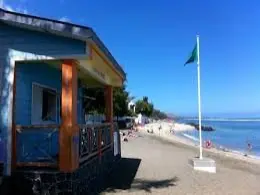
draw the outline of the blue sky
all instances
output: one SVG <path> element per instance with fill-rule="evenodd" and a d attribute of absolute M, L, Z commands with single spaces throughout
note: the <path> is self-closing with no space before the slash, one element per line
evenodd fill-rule
<path fill-rule="evenodd" d="M 184 115 L 194 115 L 197 111 L 197 78 L 196 65 L 191 64 L 185 67 L 183 65 L 195 44 L 195 37 L 198 32 L 201 38 L 201 67 L 202 109 L 204 115 L 221 115 L 234 113 L 253 116 L 260 113 L 260 2 L 256 0 L 245 1 L 239 0 L 220 0 L 216 1 L 210 0 L 162 0 L 144 1 L 136 0 L 127 1 L 117 0 L 112 1 L 102 0 L 73 0 L 4 0 L 5 8 L 41 16 L 64 20 L 90 26 L 95 30 L 127 73 L 127 87 L 133 96 L 137 97 L 148 96 L 155 106 L 164 111 Z"/>

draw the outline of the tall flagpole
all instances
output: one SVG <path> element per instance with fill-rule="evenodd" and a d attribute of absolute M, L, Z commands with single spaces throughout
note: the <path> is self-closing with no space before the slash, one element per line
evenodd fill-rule
<path fill-rule="evenodd" d="M 198 112 L 199 118 L 198 116 L 199 120 L 199 132 L 200 148 L 200 153 L 199 157 L 200 159 L 204 158 L 202 156 L 202 140 L 201 123 L 201 100 L 200 83 L 200 53 L 198 52 L 200 52 L 199 48 L 200 50 L 199 43 L 199 35 L 197 35 L 197 66 L 198 82 Z"/>

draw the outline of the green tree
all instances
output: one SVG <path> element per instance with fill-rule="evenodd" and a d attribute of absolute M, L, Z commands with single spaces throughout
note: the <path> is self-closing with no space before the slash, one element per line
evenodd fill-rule
<path fill-rule="evenodd" d="M 83 91 L 84 105 L 84 107 L 86 111 L 86 113 L 97 114 L 103 114 L 105 111 L 105 99 L 104 92 L 103 88 L 88 88 Z"/>
<path fill-rule="evenodd" d="M 93 89 L 88 89 L 84 90 L 83 94 L 84 100 L 84 108 L 86 109 L 86 113 L 95 114 L 104 114 L 105 112 L 105 98 L 104 89 L 102 88 L 91 88 Z M 130 114 L 128 108 L 128 102 L 134 97 L 129 97 L 129 93 L 126 90 L 126 88 L 125 83 L 122 87 L 118 87 L 113 89 L 113 108 L 114 116 L 121 117 L 125 116 L 129 114 Z"/>
<path fill-rule="evenodd" d="M 152 103 L 149 103 L 148 97 L 146 96 L 144 96 L 142 100 L 138 100 L 136 103 L 136 113 L 140 113 L 149 117 L 152 115 L 154 107 Z"/>
<path fill-rule="evenodd" d="M 132 110 L 134 109 L 128 109 L 128 111 L 127 116 L 136 117 L 138 115 Z"/>
<path fill-rule="evenodd" d="M 122 117 L 127 115 L 128 113 L 128 106 L 129 94 L 126 90 L 126 88 L 124 84 L 122 87 L 114 88 L 113 91 L 113 108 L 114 114 L 117 118 L 118 120 L 118 117 Z"/>
<path fill-rule="evenodd" d="M 152 114 L 152 118 L 157 119 L 164 119 L 168 118 L 168 115 L 166 113 L 159 111 L 161 110 L 155 109 L 154 110 Z"/>

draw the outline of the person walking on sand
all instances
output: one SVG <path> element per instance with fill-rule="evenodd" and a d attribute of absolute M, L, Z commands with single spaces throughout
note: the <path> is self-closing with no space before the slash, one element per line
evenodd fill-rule
<path fill-rule="evenodd" d="M 247 153 L 244 155 L 247 156 L 251 153 L 252 149 L 252 145 L 249 141 L 247 144 Z"/>
<path fill-rule="evenodd" d="M 162 128 L 161 123 L 158 129 L 159 131 L 159 135 L 160 137 L 160 133 Z"/>
<path fill-rule="evenodd" d="M 174 125 L 171 125 L 170 128 L 170 133 L 175 134 L 174 127 Z"/>
<path fill-rule="evenodd" d="M 249 155 L 251 153 L 252 149 L 253 148 L 251 143 L 249 141 L 247 144 L 247 155 Z"/>

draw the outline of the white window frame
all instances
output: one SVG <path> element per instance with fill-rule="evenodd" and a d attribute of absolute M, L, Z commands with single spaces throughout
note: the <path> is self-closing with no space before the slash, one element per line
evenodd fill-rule
<path fill-rule="evenodd" d="M 43 124 L 48 124 L 57 123 L 59 122 L 60 112 L 60 106 L 58 105 L 59 101 L 58 103 L 58 97 L 60 100 L 60 95 L 57 90 L 57 89 L 50 87 L 46 85 L 35 82 L 32 82 L 32 95 L 31 99 L 32 97 L 31 106 L 31 123 L 32 125 Z M 44 89 L 50 90 L 55 92 L 56 98 L 55 97 L 56 109 L 56 113 L 57 111 L 56 117 L 56 121 L 43 121 L 43 120 L 39 122 L 37 122 L 33 121 L 32 117 L 33 113 L 34 98 L 33 97 L 34 93 L 33 88 L 34 90 L 34 86 L 36 86 L 40 87 Z"/>

